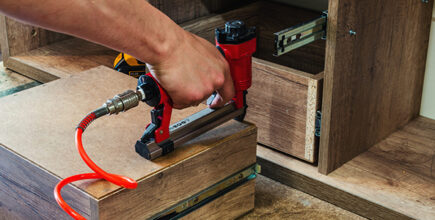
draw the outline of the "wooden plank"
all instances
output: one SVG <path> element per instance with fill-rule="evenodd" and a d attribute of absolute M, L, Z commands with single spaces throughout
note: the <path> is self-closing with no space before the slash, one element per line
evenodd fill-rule
<path fill-rule="evenodd" d="M 387 138 L 374 146 L 368 151 L 356 157 L 338 169 L 326 176 L 317 172 L 317 168 L 263 147 L 258 147 L 258 160 L 262 168 L 262 174 L 276 180 L 363 216 L 373 219 L 432 219 L 435 215 L 435 165 L 435 120 L 420 117 L 411 122 L 402 129 L 392 134 Z"/>
<path fill-rule="evenodd" d="M 134 152 L 134 145 L 150 121 L 149 112 L 151 108 L 142 103 L 140 106 L 120 115 L 100 118 L 88 128 L 84 137 L 84 142 L 87 152 L 96 163 L 109 172 L 126 175 L 140 181 L 136 190 L 126 190 L 102 180 L 77 182 L 72 184 L 92 199 L 88 205 L 91 219 L 100 218 L 112 218 L 114 214 L 134 217 L 149 216 L 170 206 L 255 163 L 256 127 L 249 124 L 231 121 L 187 143 L 170 154 L 153 161 L 146 160 Z M 82 162 L 74 146 L 74 128 L 81 118 L 108 98 L 127 89 L 135 89 L 136 79 L 105 67 L 99 67 L 72 76 L 35 87 L 0 99 L 0 120 L 2 124 L 0 131 L 0 142 L 6 149 L 27 160 L 36 167 L 42 168 L 55 177 L 52 184 L 46 184 L 50 188 L 59 179 L 75 174 L 89 172 L 89 168 Z M 174 112 L 172 118 L 174 122 L 202 109 L 205 105 Z M 52 191 L 46 198 L 50 198 Z"/>
<path fill-rule="evenodd" d="M 255 189 L 255 179 L 244 184 L 233 190 L 198 209 L 180 219 L 186 220 L 193 219 L 191 220 L 200 219 L 216 220 L 225 219 L 235 219 L 250 211 L 254 209 Z M 233 207 L 237 207 L 236 209 Z"/>
<path fill-rule="evenodd" d="M 53 194 L 53 189 L 60 179 L 40 167 L 10 151 L 0 144 L 0 219 L 35 219 L 36 216 L 39 219 L 65 219 L 69 216 L 56 204 Z M 90 213 L 89 207 L 91 198 L 75 187 L 68 185 L 63 189 L 62 194 L 65 200 L 72 207 L 82 215 L 88 218 Z"/>
<path fill-rule="evenodd" d="M 311 162 L 317 161 L 318 155 L 318 149 L 319 137 L 316 136 L 316 121 L 317 111 L 321 110 L 321 103 L 323 88 L 323 78 L 319 79 L 309 79 L 308 84 L 306 111 L 306 120 L 305 143 L 305 153 L 304 158 Z M 319 74 L 323 76 L 323 72 Z"/>
<path fill-rule="evenodd" d="M 55 43 L 42 47 L 11 57 L 7 67 L 42 82 L 47 82 L 58 78 L 62 78 L 74 74 L 102 65 L 110 67 L 113 67 L 113 62 L 118 53 L 117 52 L 107 48 L 81 39 L 75 38 Z"/>
<path fill-rule="evenodd" d="M 41 28 L 33 27 L 29 25 L 23 24 L 11 18 L 3 16 L 0 17 L 1 37 L 2 53 L 4 62 L 7 63 L 9 57 L 14 56 L 21 53 L 26 52 L 51 43 L 63 40 L 70 38 L 69 36 L 62 34 L 46 30 Z"/>
<path fill-rule="evenodd" d="M 259 59 L 253 59 L 253 82 L 248 94 L 248 111 L 246 116 L 246 120 L 257 124 L 259 135 L 258 142 L 310 162 L 314 162 L 314 154 L 316 147 L 314 136 L 315 110 L 319 109 L 318 100 L 317 89 L 319 82 L 317 74 L 313 79 L 311 74 L 309 74 Z M 311 105 L 308 112 L 308 103 L 311 103 Z M 308 128 L 311 133 L 306 132 L 307 127 Z M 308 94 L 308 92 L 315 93 L 315 94 Z"/>
<path fill-rule="evenodd" d="M 425 3 L 421 1 L 406 0 L 368 1 L 332 0 L 329 4 L 327 47 L 325 74 L 325 84 L 323 104 L 323 114 L 319 158 L 319 171 L 325 174 L 329 173 L 369 148 L 417 116 L 419 112 L 425 64 L 428 42 L 431 13 L 433 2 Z M 356 35 L 349 34 L 350 30 L 356 31 Z"/>

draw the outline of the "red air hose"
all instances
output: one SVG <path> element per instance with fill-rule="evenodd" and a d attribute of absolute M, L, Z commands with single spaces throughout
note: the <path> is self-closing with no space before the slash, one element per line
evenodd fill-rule
<path fill-rule="evenodd" d="M 87 115 L 79 124 L 76 130 L 75 139 L 76 146 L 78 150 L 81 157 L 84 161 L 95 173 L 90 173 L 80 174 L 68 177 L 59 182 L 56 186 L 54 190 L 54 196 L 57 202 L 62 209 L 75 219 L 85 220 L 85 218 L 78 213 L 69 206 L 63 199 L 61 195 L 61 190 L 63 186 L 72 182 L 81 180 L 90 179 L 105 179 L 110 182 L 119 186 L 122 186 L 126 188 L 133 189 L 137 187 L 137 182 L 131 178 L 115 174 L 108 173 L 96 165 L 89 157 L 85 151 L 83 147 L 82 140 L 82 135 L 84 131 L 90 123 L 96 119 L 105 114 L 96 114 L 97 110 Z"/>

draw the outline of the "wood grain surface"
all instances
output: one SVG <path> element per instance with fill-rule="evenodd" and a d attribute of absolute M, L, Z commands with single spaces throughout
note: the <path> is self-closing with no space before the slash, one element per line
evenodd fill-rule
<path fill-rule="evenodd" d="M 209 203 L 180 219 L 187 220 L 205 219 L 210 220 L 235 219 L 241 216 L 246 213 L 254 209 L 255 189 L 255 179 L 253 179 L 233 190 Z"/>
<path fill-rule="evenodd" d="M 24 73 L 28 76 L 42 82 L 47 82 L 58 78 L 62 78 L 74 74 L 102 65 L 110 67 L 113 67 L 113 62 L 118 53 L 117 52 L 102 46 L 83 40 L 75 38 L 58 42 L 45 46 L 11 57 L 8 62 L 8 67 L 18 72 Z"/>
<path fill-rule="evenodd" d="M 373 219 L 433 219 L 435 213 L 435 120 L 419 117 L 368 150 L 345 164 L 327 176 L 318 173 L 317 168 L 286 156 L 272 150 L 259 146 L 257 150 L 260 165 L 262 165 L 262 174 L 276 180 L 360 215 Z"/>
<path fill-rule="evenodd" d="M 320 109 L 318 93 L 318 85 L 321 81 L 322 74 L 313 75 L 256 58 L 253 61 L 253 82 L 247 97 L 248 107 L 246 120 L 255 123 L 258 127 L 258 142 L 286 153 L 310 162 L 314 162 L 317 149 L 317 144 L 314 137 L 314 127 L 316 110 Z"/>
<path fill-rule="evenodd" d="M 46 170 L 18 155 L 14 152 L 9 150 L 4 146 L 0 144 L 0 219 L 4 220 L 17 219 L 67 219 L 68 215 L 57 205 L 53 193 L 53 189 L 60 179 L 54 176 Z M 78 212 L 86 218 L 90 218 L 90 201 L 89 197 L 75 187 L 67 184 L 62 191 L 62 195 L 66 202 Z"/>
<path fill-rule="evenodd" d="M 181 149 L 173 154 L 169 154 L 166 158 L 159 158 L 153 162 L 158 164 L 163 162 L 171 164 L 165 168 L 161 170 L 157 173 L 148 175 L 140 180 L 137 188 L 133 190 L 122 189 L 111 194 L 111 195 L 101 199 L 98 203 L 100 219 L 113 219 L 119 216 L 123 216 L 127 219 L 147 219 L 156 213 L 160 212 L 197 193 L 235 173 L 255 163 L 256 159 L 256 131 L 255 126 L 250 126 L 232 121 L 218 128 L 211 131 Z M 206 147 L 203 151 L 189 157 L 185 157 L 186 151 L 191 151 L 193 147 L 198 145 Z M 129 201 L 128 204 L 121 201 Z"/>
<path fill-rule="evenodd" d="M 3 61 L 7 62 L 9 57 L 41 47 L 49 44 L 55 42 L 63 40 L 70 38 L 69 36 L 62 34 L 35 27 L 21 23 L 11 18 L 1 15 L 0 18 L 0 36 L 0 42 L 2 51 Z"/>
<path fill-rule="evenodd" d="M 329 4 L 327 47 L 323 104 L 323 112 L 319 159 L 319 171 L 325 174 L 329 173 L 369 148 L 403 126 L 412 119 L 418 116 L 420 105 L 426 57 L 433 1 L 426 2 L 410 0 L 362 1 L 340 0 L 331 0 Z M 356 35 L 349 34 L 350 30 L 355 31 Z"/>

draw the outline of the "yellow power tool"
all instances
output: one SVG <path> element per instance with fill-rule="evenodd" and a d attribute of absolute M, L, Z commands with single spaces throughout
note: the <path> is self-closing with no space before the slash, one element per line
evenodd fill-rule
<path fill-rule="evenodd" d="M 146 64 L 138 60 L 132 56 L 124 53 L 120 53 L 116 58 L 114 62 L 114 69 L 118 71 L 134 77 L 138 79 L 141 75 L 145 75 L 147 73 L 146 71 Z"/>

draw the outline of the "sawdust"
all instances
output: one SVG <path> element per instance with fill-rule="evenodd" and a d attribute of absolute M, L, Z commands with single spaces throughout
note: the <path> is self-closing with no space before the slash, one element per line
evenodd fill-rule
<path fill-rule="evenodd" d="M 264 219 L 314 219 L 318 220 L 331 219 L 350 219 L 361 220 L 366 219 L 362 217 L 314 197 L 270 179 L 263 176 L 259 175 L 256 181 L 256 198 L 254 211 L 238 219 L 241 220 Z"/>

